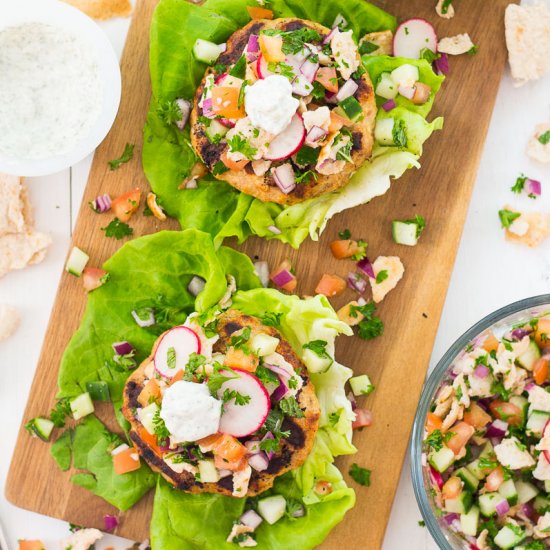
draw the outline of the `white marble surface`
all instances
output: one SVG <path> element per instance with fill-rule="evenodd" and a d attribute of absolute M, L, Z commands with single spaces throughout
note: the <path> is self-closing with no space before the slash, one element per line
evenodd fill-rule
<path fill-rule="evenodd" d="M 536 123 L 550 118 L 550 75 L 537 83 L 516 90 L 508 73 L 503 78 L 479 172 L 431 361 L 432 367 L 452 342 L 479 318 L 507 303 L 526 297 L 550 292 L 550 239 L 537 249 L 528 249 L 505 242 L 499 226 L 497 212 L 505 204 L 550 212 L 550 165 L 541 165 L 529 160 L 524 152 L 526 142 Z M 52 234 L 54 243 L 43 264 L 10 274 L 0 280 L 0 302 L 14 305 L 21 313 L 22 325 L 10 340 L 0 344 L 0 418 L 4 419 L 0 450 L 0 518 L 6 533 L 10 550 L 15 549 L 19 538 L 42 539 L 48 550 L 59 549 L 59 541 L 69 533 L 66 523 L 15 508 L 5 500 L 3 489 L 16 436 L 41 346 L 71 233 L 91 162 L 90 157 L 69 170 L 47 177 L 28 181 L 38 229 Z M 437 548 L 424 527 L 419 527 L 420 513 L 414 499 L 407 460 L 404 466 L 385 541 L 384 550 L 420 550 Z M 543 181 L 543 197 L 536 201 L 515 196 L 509 190 L 520 172 Z M 124 19 L 101 24 L 120 55 L 129 22 Z M 100 550 L 112 546 L 118 550 L 129 547 L 128 541 L 107 535 L 96 547 Z M 473 105 L 483 109 L 483 98 L 473 98 Z"/>

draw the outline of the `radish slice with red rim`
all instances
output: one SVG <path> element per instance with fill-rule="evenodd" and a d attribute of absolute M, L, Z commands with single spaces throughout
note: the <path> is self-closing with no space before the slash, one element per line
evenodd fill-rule
<path fill-rule="evenodd" d="M 264 79 L 275 74 L 277 74 L 268 70 L 268 64 L 264 57 L 260 54 L 257 60 L 256 65 L 256 69 L 258 76 L 260 79 Z"/>
<path fill-rule="evenodd" d="M 189 361 L 189 358 L 192 353 L 200 353 L 201 349 L 200 338 L 193 330 L 185 326 L 178 326 L 164 333 L 155 351 L 154 358 L 154 363 L 156 371 L 168 378 L 172 378 L 178 371 L 183 370 Z"/>
<path fill-rule="evenodd" d="M 426 48 L 433 52 L 437 52 L 437 35 L 432 25 L 424 19 L 414 18 L 403 22 L 397 29 L 394 36 L 393 47 L 393 52 L 395 57 L 402 57 L 412 59 L 420 59 L 420 52 Z"/>
<path fill-rule="evenodd" d="M 306 132 L 301 116 L 296 113 L 292 118 L 289 126 L 273 139 L 264 157 L 269 160 L 283 160 L 293 155 L 304 143 Z"/>

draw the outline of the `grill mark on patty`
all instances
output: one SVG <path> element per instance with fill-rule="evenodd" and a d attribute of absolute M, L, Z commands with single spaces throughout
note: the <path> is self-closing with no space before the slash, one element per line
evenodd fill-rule
<path fill-rule="evenodd" d="M 201 143 L 201 155 L 204 162 L 210 169 L 219 161 L 222 154 L 225 148 L 225 144 L 220 143 L 215 145 L 208 140 L 202 140 Z"/>
<path fill-rule="evenodd" d="M 303 22 L 299 20 L 293 20 L 284 24 L 283 29 L 288 32 L 294 31 L 306 27 L 311 28 Z"/>
<path fill-rule="evenodd" d="M 126 386 L 126 393 L 128 397 L 128 403 L 131 408 L 137 408 L 139 405 L 138 399 L 140 392 L 141 394 L 142 389 L 141 385 L 140 385 L 135 382 L 131 380 Z"/>
<path fill-rule="evenodd" d="M 290 431 L 290 435 L 287 439 L 287 441 L 290 445 L 296 449 L 300 449 L 304 447 L 305 441 L 305 436 L 304 432 L 301 427 L 294 422 L 292 418 L 286 416 L 281 427 L 282 431 Z"/>
<path fill-rule="evenodd" d="M 362 134 L 359 132 L 353 132 L 352 135 L 352 141 L 353 145 L 352 146 L 352 150 L 357 150 L 361 149 L 362 143 Z"/>
<path fill-rule="evenodd" d="M 224 330 L 227 336 L 229 336 L 238 331 L 242 329 L 244 327 L 239 323 L 234 321 L 230 321 L 224 326 Z"/>
<path fill-rule="evenodd" d="M 358 89 L 356 93 L 356 98 L 360 101 L 371 94 L 372 92 L 372 87 L 362 78 L 353 81 L 357 83 L 358 85 Z"/>

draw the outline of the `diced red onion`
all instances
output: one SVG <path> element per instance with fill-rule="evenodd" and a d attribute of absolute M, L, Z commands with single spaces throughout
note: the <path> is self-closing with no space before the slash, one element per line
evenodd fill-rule
<path fill-rule="evenodd" d="M 155 324 L 155 318 L 153 309 L 149 307 L 149 314 L 147 318 L 143 319 L 140 318 L 136 310 L 132 310 L 131 314 L 135 321 L 137 325 L 143 328 L 151 326 Z"/>
<path fill-rule="evenodd" d="M 292 81 L 292 90 L 294 94 L 304 97 L 308 96 L 312 92 L 313 87 L 306 77 L 300 74 Z"/>
<path fill-rule="evenodd" d="M 163 443 L 162 445 L 159 445 L 159 449 L 164 452 L 170 451 L 170 438 L 168 437 L 163 440 L 162 439 Z M 188 454 L 189 456 L 189 451 Z"/>
<path fill-rule="evenodd" d="M 277 185 L 283 193 L 287 194 L 291 192 L 296 187 L 295 180 L 295 176 L 294 172 L 290 163 L 286 163 L 277 167 L 272 171 L 274 179 Z"/>
<path fill-rule="evenodd" d="M 328 132 L 322 128 L 318 126 L 313 126 L 309 131 L 306 136 L 306 140 L 305 141 L 306 145 L 317 145 L 319 141 L 325 138 Z"/>
<path fill-rule="evenodd" d="M 285 382 L 285 379 L 281 378 L 280 377 L 279 385 L 275 390 L 271 396 L 271 400 L 276 402 L 280 401 L 285 398 L 288 393 L 289 389 Z"/>
<path fill-rule="evenodd" d="M 108 194 L 104 194 L 99 196 L 90 203 L 91 206 L 94 211 L 99 213 L 103 213 L 111 209 L 111 199 Z"/>
<path fill-rule="evenodd" d="M 349 392 L 347 396 L 347 397 L 351 404 L 352 410 L 355 411 L 357 407 L 357 403 L 354 394 L 351 392 Z"/>
<path fill-rule="evenodd" d="M 525 503 L 521 505 L 521 511 L 526 517 L 532 521 L 536 521 L 536 513 L 535 511 L 532 503 Z"/>
<path fill-rule="evenodd" d="M 529 391 L 535 387 L 535 383 L 532 381 L 530 382 L 528 382 L 525 386 L 525 390 L 528 391 Z"/>
<path fill-rule="evenodd" d="M 228 75 L 229 74 L 225 72 L 217 76 L 216 77 L 214 81 L 215 84 L 217 85 L 221 85 Z"/>
<path fill-rule="evenodd" d="M 255 61 L 258 57 L 260 52 L 259 41 L 259 36 L 252 33 L 249 37 L 247 45 L 245 52 L 246 60 L 250 62 Z"/>
<path fill-rule="evenodd" d="M 248 454 L 252 455 L 257 454 L 261 452 L 260 445 L 260 441 L 257 439 L 252 439 L 250 440 L 245 442 L 245 446 L 248 450 Z"/>
<path fill-rule="evenodd" d="M 269 460 L 264 452 L 260 452 L 260 453 L 252 455 L 248 460 L 249 465 L 256 471 L 266 471 L 269 465 Z"/>
<path fill-rule="evenodd" d="M 265 367 L 267 368 L 278 375 L 281 378 L 285 378 L 283 379 L 288 380 L 291 376 L 291 374 L 289 373 L 283 368 L 279 366 L 275 365 L 267 364 L 266 362 Z"/>
<path fill-rule="evenodd" d="M 323 39 L 322 44 L 325 45 L 329 43 L 332 39 L 335 33 L 339 30 L 338 27 L 334 27 L 327 36 Z"/>
<path fill-rule="evenodd" d="M 179 130 L 183 130 L 187 123 L 190 115 L 191 109 L 191 103 L 187 100 L 179 98 L 175 100 L 181 112 L 181 119 L 175 123 Z"/>
<path fill-rule="evenodd" d="M 242 524 L 255 530 L 261 524 L 263 520 L 261 516 L 254 511 L 255 510 L 250 509 L 243 513 L 240 518 L 239 522 Z"/>
<path fill-rule="evenodd" d="M 302 64 L 300 68 L 300 73 L 306 78 L 308 82 L 312 83 L 315 79 L 317 72 L 319 68 L 319 63 L 311 61 L 308 57 Z"/>
<path fill-rule="evenodd" d="M 448 55 L 445 53 L 441 53 L 438 59 L 434 60 L 433 65 L 434 71 L 439 75 L 449 75 L 449 66 Z"/>
<path fill-rule="evenodd" d="M 541 194 L 541 183 L 540 181 L 528 178 L 524 183 L 524 187 L 527 193 L 531 195 L 540 196 Z"/>
<path fill-rule="evenodd" d="M 118 521 L 116 517 L 111 515 L 106 514 L 108 515 L 105 515 L 103 519 L 104 519 L 105 531 L 110 532 L 115 530 L 118 525 Z"/>
<path fill-rule="evenodd" d="M 516 341 L 521 341 L 525 336 L 529 335 L 532 331 L 532 329 L 520 328 L 516 328 L 518 329 L 514 329 L 511 333 L 511 339 L 515 340 Z"/>
<path fill-rule="evenodd" d="M 353 79 L 349 79 L 342 85 L 336 94 L 335 100 L 336 99 L 338 103 L 343 101 L 349 97 L 353 96 L 358 89 L 358 85 Z"/>
<path fill-rule="evenodd" d="M 274 434 L 273 436 L 272 432 L 267 432 L 261 440 L 262 442 L 271 439 L 275 439 Z M 268 460 L 271 460 L 274 454 L 274 452 L 272 451 L 265 451 L 265 453 L 267 456 Z"/>
<path fill-rule="evenodd" d="M 361 294 L 363 294 L 367 287 L 367 280 L 362 277 L 358 272 L 350 272 L 348 275 L 348 283 L 349 287 Z"/>
<path fill-rule="evenodd" d="M 202 292 L 205 286 L 205 280 L 197 276 L 194 276 L 189 283 L 187 287 L 187 290 L 195 297 Z"/>
<path fill-rule="evenodd" d="M 271 279 L 274 284 L 279 287 L 282 287 L 293 280 L 294 280 L 295 276 L 287 270 L 285 269 L 271 276 Z"/>
<path fill-rule="evenodd" d="M 475 368 L 474 372 L 474 376 L 481 379 L 485 378 L 489 375 L 490 371 L 488 367 L 482 364 L 480 364 Z"/>
<path fill-rule="evenodd" d="M 235 122 L 229 119 L 225 118 L 221 118 L 217 120 L 224 126 L 228 128 L 232 128 L 235 127 Z"/>
<path fill-rule="evenodd" d="M 498 515 L 501 516 L 507 513 L 510 509 L 510 507 L 506 499 L 503 499 L 502 501 L 498 503 L 495 507 L 495 509 Z"/>
<path fill-rule="evenodd" d="M 384 111 L 388 112 L 394 109 L 397 105 L 394 99 L 391 99 L 382 104 L 382 109 L 383 107 Z"/>
<path fill-rule="evenodd" d="M 413 86 L 407 86 L 399 85 L 398 90 L 399 94 L 406 98 L 410 100 L 414 97 L 415 91 L 415 87 Z"/>
<path fill-rule="evenodd" d="M 486 436 L 490 438 L 503 438 L 505 435 L 508 428 L 508 423 L 505 422 L 499 419 L 495 419 L 492 423 L 487 426 Z"/>
<path fill-rule="evenodd" d="M 330 104 L 337 104 L 337 102 L 336 97 L 337 93 L 329 92 L 327 91 L 325 94 L 325 101 Z"/>
<path fill-rule="evenodd" d="M 376 278 L 372 265 L 370 261 L 367 257 L 365 257 L 356 264 L 358 269 L 364 273 L 368 276 L 372 278 Z"/>
<path fill-rule="evenodd" d="M 439 490 L 443 487 L 444 483 L 444 482 L 443 478 L 440 473 L 431 466 L 429 468 L 430 476 L 430 478 L 433 484 L 437 486 Z"/>
<path fill-rule="evenodd" d="M 122 342 L 117 342 L 112 344 L 113 349 L 117 355 L 122 356 L 127 355 L 133 352 L 134 350 L 133 346 L 128 342 L 126 341 L 120 341 Z"/>
<path fill-rule="evenodd" d="M 443 517 L 443 521 L 444 520 L 446 524 L 450 526 L 453 522 L 460 519 L 460 518 L 459 514 L 453 513 L 449 513 Z"/>
<path fill-rule="evenodd" d="M 274 225 L 271 225 L 266 228 L 268 229 L 273 233 L 277 235 L 283 234 L 282 233 L 282 232 L 279 228 Z"/>
<path fill-rule="evenodd" d="M 269 283 L 269 267 L 267 261 L 258 261 L 254 263 L 255 271 L 259 278 L 263 287 L 267 287 Z"/>
<path fill-rule="evenodd" d="M 211 98 L 210 98 L 203 100 L 202 107 L 202 114 L 208 118 L 213 119 L 217 116 L 213 109 L 213 103 Z"/>

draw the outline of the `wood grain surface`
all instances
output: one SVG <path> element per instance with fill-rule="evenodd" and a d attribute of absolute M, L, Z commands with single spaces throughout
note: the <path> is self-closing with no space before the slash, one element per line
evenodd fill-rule
<path fill-rule="evenodd" d="M 417 403 L 430 357 L 485 138 L 506 57 L 502 17 L 508 0 L 460 0 L 455 18 L 446 22 L 435 15 L 433 0 L 391 0 L 376 3 L 403 19 L 422 16 L 435 24 L 439 37 L 469 32 L 480 52 L 451 59 L 451 72 L 436 101 L 432 116 L 445 115 L 445 127 L 426 143 L 421 169 L 412 171 L 394 183 L 388 193 L 369 204 L 338 215 L 330 223 L 319 243 L 305 242 L 298 252 L 282 244 L 251 238 L 240 248 L 251 256 L 268 260 L 272 266 L 287 256 L 294 262 L 299 280 L 298 293 L 311 294 L 322 273 L 346 274 L 354 264 L 333 259 L 326 245 L 345 227 L 369 243 L 368 254 L 373 260 L 379 255 L 400 255 L 406 268 L 404 279 L 378 308 L 385 325 L 385 335 L 371 342 L 341 338 L 337 345 L 338 359 L 358 373 L 368 372 L 377 389 L 363 404 L 374 411 L 374 425 L 353 437 L 359 454 L 337 462 L 345 473 L 353 461 L 372 470 L 372 486 L 364 488 L 347 479 L 357 491 L 357 504 L 321 547 L 325 548 L 380 549 L 407 447 Z M 105 237 L 101 229 L 112 218 L 94 214 L 86 203 L 105 191 L 115 196 L 136 186 L 149 190 L 140 162 L 143 127 L 150 95 L 148 67 L 148 28 L 156 0 L 138 0 L 122 60 L 123 92 L 121 106 L 113 128 L 96 152 L 72 242 L 90 254 L 90 265 L 101 265 L 122 243 Z M 31 437 L 21 428 L 7 483 L 6 496 L 14 505 L 78 524 L 102 528 L 104 514 L 118 514 L 120 521 L 116 533 L 136 540 L 147 539 L 152 500 L 152 492 L 128 512 L 120 514 L 112 506 L 69 481 L 72 472 L 60 472 L 49 454 L 49 446 Z M 62 353 L 80 321 L 87 300 L 80 280 L 63 272 L 23 421 L 48 411 L 55 400 L 57 372 Z M 427 227 L 417 248 L 396 245 L 391 238 L 391 219 L 408 219 L 418 213 L 427 219 Z M 162 229 L 178 229 L 176 221 L 161 222 L 139 215 L 131 220 L 135 237 Z M 107 161 L 120 156 L 126 142 L 136 143 L 134 160 L 115 171 L 109 171 Z M 99 416 L 114 430 L 118 429 L 108 407 L 98 407 Z M 353 298 L 351 290 L 333 303 L 337 307 Z"/>

